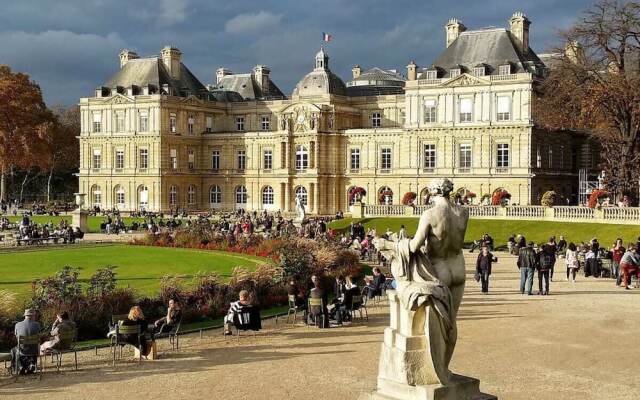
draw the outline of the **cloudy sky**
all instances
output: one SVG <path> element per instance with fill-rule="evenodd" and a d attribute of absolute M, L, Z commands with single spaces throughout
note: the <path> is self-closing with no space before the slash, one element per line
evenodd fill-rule
<path fill-rule="evenodd" d="M 592 0 L 457 0 L 223 0 L 0 0 L 0 63 L 9 64 L 13 69 L 29 73 L 41 86 L 48 104 L 75 104 L 80 97 L 88 96 L 118 68 L 118 52 L 124 48 L 135 49 L 141 56 L 158 54 L 163 46 L 169 44 L 181 49 L 185 63 L 204 84 L 211 83 L 216 69 L 223 66 L 235 72 L 247 72 L 256 64 L 267 64 L 271 69 L 272 78 L 285 93 L 290 93 L 298 80 L 312 68 L 314 55 L 321 43 L 321 32 L 330 32 L 335 38 L 327 47 L 332 70 L 346 80 L 351 76 L 351 67 L 356 64 L 404 70 L 407 63 L 414 58 L 419 65 L 429 65 L 444 47 L 443 27 L 449 18 L 457 17 L 470 29 L 492 26 L 504 27 L 514 11 L 524 11 L 532 21 L 531 34 L 532 47 L 540 53 L 557 44 L 557 32 L 571 25 Z"/>

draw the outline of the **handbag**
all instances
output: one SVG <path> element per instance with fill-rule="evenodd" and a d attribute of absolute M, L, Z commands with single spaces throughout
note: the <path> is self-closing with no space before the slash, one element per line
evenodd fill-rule
<path fill-rule="evenodd" d="M 480 274 L 477 272 L 476 272 L 474 277 L 477 283 L 478 282 L 480 281 Z"/>

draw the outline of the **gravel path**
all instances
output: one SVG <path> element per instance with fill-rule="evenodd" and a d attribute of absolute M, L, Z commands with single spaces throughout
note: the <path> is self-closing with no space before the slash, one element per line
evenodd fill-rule
<path fill-rule="evenodd" d="M 502 399 L 637 399 L 640 392 L 640 382 L 631 374 L 640 364 L 637 351 L 637 335 L 640 330 L 640 289 L 626 291 L 616 288 L 611 280 L 578 278 L 576 285 L 564 282 L 563 265 L 551 286 L 551 296 L 521 296 L 518 291 L 518 278 L 514 257 L 499 255 L 500 260 L 494 270 L 489 295 L 482 295 L 470 272 L 468 284 L 459 319 L 459 340 L 451 367 L 455 372 L 480 378 L 483 392 L 497 395 Z M 13 400 L 106 399 L 124 395 L 142 399 L 174 398 L 181 399 L 303 399 L 319 395 L 324 399 L 356 399 L 360 393 L 374 389 L 382 330 L 388 321 L 385 306 L 371 308 L 369 322 L 326 330 L 268 324 L 265 330 L 255 338 L 224 339 L 218 331 L 207 332 L 202 340 L 196 335 L 182 339 L 180 352 L 172 352 L 166 341 L 159 342 L 161 359 L 138 364 L 127 359 L 112 367 L 107 349 L 100 350 L 98 356 L 91 351 L 80 354 L 81 370 L 76 372 L 66 368 L 60 375 L 50 370 L 39 380 L 21 377 L 17 381 L 5 376 L 0 377 L 0 398 Z M 467 257 L 469 271 L 476 257 Z"/>

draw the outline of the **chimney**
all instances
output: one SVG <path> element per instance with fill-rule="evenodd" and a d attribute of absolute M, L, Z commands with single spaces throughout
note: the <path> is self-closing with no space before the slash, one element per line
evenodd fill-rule
<path fill-rule="evenodd" d="M 233 75 L 232 71 L 222 67 L 221 67 L 216 70 L 216 84 L 219 84 L 224 76 L 231 75 Z"/>
<path fill-rule="evenodd" d="M 454 18 L 450 19 L 445 27 L 446 35 L 446 47 L 449 47 L 459 36 L 463 32 L 468 29 L 460 22 Z"/>
<path fill-rule="evenodd" d="M 176 80 L 180 80 L 181 60 L 181 54 L 180 50 L 174 47 L 170 46 L 166 46 L 161 50 L 161 54 L 162 60 L 165 66 L 169 72 L 172 79 Z"/>
<path fill-rule="evenodd" d="M 417 66 L 413 60 L 407 65 L 407 80 L 412 81 L 417 79 Z"/>
<path fill-rule="evenodd" d="M 269 93 L 269 76 L 270 70 L 267 66 L 263 65 L 255 65 L 253 72 L 254 78 L 260 88 L 263 97 L 266 97 Z"/>
<path fill-rule="evenodd" d="M 360 65 L 355 65 L 352 69 L 353 79 L 360 77 L 361 73 L 361 69 Z"/>
<path fill-rule="evenodd" d="M 138 54 L 135 52 L 127 49 L 123 49 L 120 53 L 119 55 L 120 61 L 120 67 L 122 68 L 128 61 L 139 58 Z"/>
<path fill-rule="evenodd" d="M 529 28 L 531 23 L 524 13 L 520 12 L 515 12 L 509 21 L 511 34 L 514 38 L 516 43 L 520 50 L 524 53 L 528 53 L 529 49 Z"/>

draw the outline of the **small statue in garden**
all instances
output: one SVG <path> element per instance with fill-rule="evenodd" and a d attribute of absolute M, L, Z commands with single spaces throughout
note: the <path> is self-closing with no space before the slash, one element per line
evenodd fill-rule
<path fill-rule="evenodd" d="M 300 223 L 301 222 L 305 220 L 306 214 L 305 206 L 304 205 L 301 197 L 300 194 L 296 194 L 295 200 L 296 204 L 296 211 L 298 215 L 298 219 Z"/>

